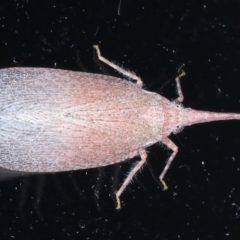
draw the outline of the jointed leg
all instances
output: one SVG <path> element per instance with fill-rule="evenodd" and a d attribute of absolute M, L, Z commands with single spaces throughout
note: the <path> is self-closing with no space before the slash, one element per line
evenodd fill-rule
<path fill-rule="evenodd" d="M 111 76 L 111 72 L 110 72 L 108 67 L 105 63 L 100 60 L 98 56 L 97 51 L 93 51 L 93 59 L 95 63 L 104 75 L 106 75 Z M 115 195 L 114 197 L 114 202 L 115 200 Z"/>
<path fill-rule="evenodd" d="M 182 72 L 178 77 L 177 76 L 175 80 L 176 82 L 177 90 L 179 97 L 174 101 L 183 102 L 184 97 L 182 91 L 180 82 L 180 78 L 186 75 L 185 72 Z"/>
<path fill-rule="evenodd" d="M 143 84 L 141 79 L 137 76 L 129 72 L 107 60 L 107 59 L 101 56 L 100 50 L 98 45 L 97 45 L 92 46 L 96 49 L 97 55 L 99 59 L 100 60 L 113 68 L 124 75 L 137 81 L 136 85 L 137 84 L 141 89 Z"/>
<path fill-rule="evenodd" d="M 115 169 L 113 180 L 113 184 L 111 190 L 111 196 L 113 200 L 114 204 L 116 204 L 116 196 L 117 186 L 119 182 L 119 175 L 121 168 L 120 169 L 120 164 L 118 164 L 120 163 L 116 164 Z"/>
<path fill-rule="evenodd" d="M 77 54 L 76 59 L 77 57 L 76 62 L 81 71 L 85 72 L 89 71 L 88 70 L 84 64 L 83 63 L 81 59 L 81 53 L 79 49 L 77 49 L 76 54 Z"/>
<path fill-rule="evenodd" d="M 102 185 L 102 180 L 104 172 L 104 169 L 102 168 L 98 168 L 98 174 L 97 178 L 96 185 L 94 192 L 94 199 L 98 208 L 99 211 L 101 211 L 101 207 L 99 203 L 99 195 L 101 191 Z"/>
<path fill-rule="evenodd" d="M 163 185 L 163 190 L 166 190 L 168 188 L 164 180 L 163 179 L 169 168 L 178 151 L 178 148 L 170 139 L 166 138 L 162 140 L 162 144 L 163 143 L 169 148 L 173 151 L 173 152 L 168 160 L 166 165 L 164 169 L 159 178 Z"/>
<path fill-rule="evenodd" d="M 138 163 L 132 170 L 127 177 L 121 187 L 117 192 L 116 195 L 117 205 L 116 209 L 120 209 L 121 207 L 120 199 L 119 199 L 121 195 L 134 176 L 137 172 L 143 165 L 145 163 L 147 158 L 147 154 L 145 150 L 144 149 L 140 149 L 139 152 L 141 159 L 140 163 L 139 161 Z"/>

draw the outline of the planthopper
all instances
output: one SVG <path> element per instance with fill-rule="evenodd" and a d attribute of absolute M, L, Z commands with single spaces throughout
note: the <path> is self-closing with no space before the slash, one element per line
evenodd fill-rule
<path fill-rule="evenodd" d="M 119 197 L 133 177 L 146 161 L 147 156 L 146 148 L 158 142 L 165 144 L 173 152 L 159 178 L 165 190 L 167 188 L 164 177 L 178 151 L 178 147 L 167 137 L 171 134 L 179 132 L 184 126 L 211 121 L 236 119 L 240 119 L 240 115 L 235 113 L 220 113 L 200 111 L 182 107 L 183 96 L 180 84 L 180 78 L 184 73 L 177 77 L 176 81 L 179 97 L 173 102 L 154 92 L 150 92 L 142 89 L 142 80 L 133 74 L 117 66 L 101 56 L 98 46 L 94 46 L 97 52 L 98 58 L 124 75 L 136 81 L 135 83 L 122 79 L 105 75 L 45 68 L 8 68 L 0 70 L 0 167 L 7 169 L 24 172 L 58 172 L 101 167 L 117 163 L 133 157 L 139 155 L 141 159 L 131 171 L 116 194 L 117 208 L 121 208 Z"/>

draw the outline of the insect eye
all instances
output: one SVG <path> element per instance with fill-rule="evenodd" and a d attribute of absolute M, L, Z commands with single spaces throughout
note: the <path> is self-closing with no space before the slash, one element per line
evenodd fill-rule
<path fill-rule="evenodd" d="M 172 132 L 175 134 L 176 134 L 180 132 L 184 129 L 184 126 L 179 126 L 179 125 L 175 127 Z"/>

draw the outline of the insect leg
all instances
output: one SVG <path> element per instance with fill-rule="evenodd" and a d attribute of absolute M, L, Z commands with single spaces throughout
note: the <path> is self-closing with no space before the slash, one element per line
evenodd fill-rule
<path fill-rule="evenodd" d="M 175 82 L 176 80 L 177 92 L 179 96 L 175 101 L 179 102 L 183 102 L 184 97 L 182 91 L 180 82 L 180 78 L 186 75 L 185 72 L 182 72 L 181 74 L 176 77 Z"/>
<path fill-rule="evenodd" d="M 168 187 L 163 179 L 169 168 L 178 151 L 178 147 L 168 138 L 164 138 L 166 139 L 162 139 L 161 142 L 164 144 L 173 151 L 173 152 L 168 160 L 166 165 L 164 169 L 159 178 L 163 185 L 163 189 L 166 190 Z"/>
<path fill-rule="evenodd" d="M 117 192 L 116 195 L 117 205 L 116 209 L 120 209 L 121 207 L 120 199 L 119 199 L 121 195 L 134 176 L 137 172 L 143 165 L 146 161 L 147 157 L 147 154 L 145 150 L 144 149 L 140 149 L 139 152 L 141 159 L 141 161 L 137 163 L 137 164 L 131 171 L 120 188 Z"/>
<path fill-rule="evenodd" d="M 128 77 L 137 81 L 137 83 L 136 83 L 138 87 L 142 88 L 143 83 L 140 77 L 139 77 L 132 73 L 127 71 L 122 68 L 111 62 L 105 58 L 101 56 L 100 50 L 98 45 L 96 45 L 92 46 L 96 49 L 97 55 L 99 59 L 100 60 L 113 68 L 124 75 Z"/>

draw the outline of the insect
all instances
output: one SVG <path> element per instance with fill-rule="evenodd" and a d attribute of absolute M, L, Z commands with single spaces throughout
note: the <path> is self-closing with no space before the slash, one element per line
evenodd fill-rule
<path fill-rule="evenodd" d="M 235 113 L 218 113 L 194 110 L 189 108 L 183 108 L 180 103 L 184 100 L 180 84 L 180 78 L 184 73 L 177 77 L 176 81 L 179 97 L 173 102 L 156 93 L 147 91 L 142 89 L 142 80 L 135 75 L 117 66 L 101 56 L 99 46 L 95 46 L 99 60 L 107 64 L 128 77 L 134 79 L 136 83 L 117 78 L 104 75 L 45 68 L 9 68 L 0 70 L 0 166 L 7 169 L 26 172 L 56 172 L 101 167 L 117 163 L 140 154 L 141 159 L 131 171 L 116 194 L 117 208 L 121 207 L 120 196 L 133 177 L 146 161 L 147 154 L 145 149 L 157 142 L 161 142 L 171 149 L 172 153 L 164 169 L 159 178 L 165 190 L 167 188 L 164 177 L 177 153 L 179 148 L 167 137 L 172 133 L 177 133 L 185 126 L 199 123 L 219 120 L 240 119 L 240 115 Z"/>

